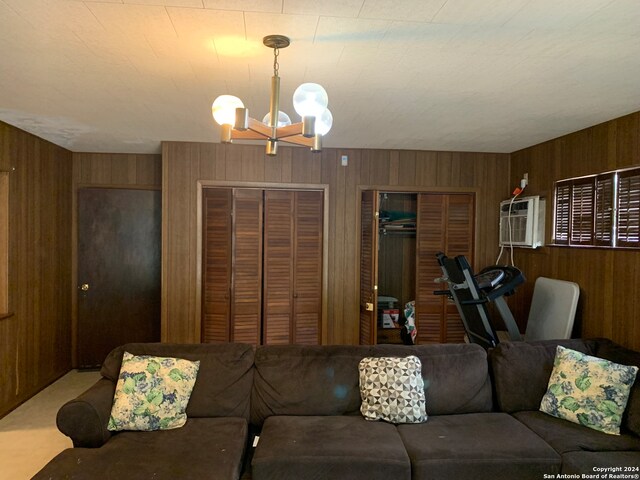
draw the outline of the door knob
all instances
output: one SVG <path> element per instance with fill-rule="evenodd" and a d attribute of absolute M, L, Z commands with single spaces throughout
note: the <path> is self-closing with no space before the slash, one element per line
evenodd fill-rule
<path fill-rule="evenodd" d="M 85 283 L 83 284 L 79 287 L 80 290 L 85 291 L 85 292 L 89 290 L 89 284 Z"/>
<path fill-rule="evenodd" d="M 372 311 L 374 310 L 374 306 L 373 303 L 366 303 L 365 306 L 365 310 L 368 311 Z"/>

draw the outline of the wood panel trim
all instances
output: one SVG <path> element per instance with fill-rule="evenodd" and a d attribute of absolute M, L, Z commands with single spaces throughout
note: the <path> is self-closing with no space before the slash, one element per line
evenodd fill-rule
<path fill-rule="evenodd" d="M 243 188 L 253 188 L 263 190 L 269 189 L 286 190 L 323 190 L 327 191 L 329 185 L 325 184 L 292 183 L 285 184 L 281 183 L 250 182 L 232 181 L 203 180 L 198 180 L 198 184 L 203 188 L 212 187 Z"/>
<path fill-rule="evenodd" d="M 477 194 L 481 192 L 481 189 L 476 187 L 454 187 L 422 186 L 415 185 L 409 186 L 387 185 L 358 185 L 358 190 L 378 190 L 379 193 L 389 192 L 390 193 L 468 193 L 473 193 Z"/>
<path fill-rule="evenodd" d="M 115 189 L 145 190 L 162 190 L 162 186 L 158 185 L 146 184 L 100 184 L 82 183 L 74 185 L 74 191 L 83 188 L 92 188 Z"/>
<path fill-rule="evenodd" d="M 197 198 L 196 199 L 196 213 L 197 217 L 196 226 L 196 270 L 195 274 L 196 278 L 196 294 L 194 314 L 195 318 L 194 326 L 195 328 L 195 343 L 202 343 L 202 280 L 203 244 L 203 215 L 204 211 L 203 198 L 203 190 L 204 186 L 202 181 L 198 181 L 196 189 Z M 162 335 L 164 335 L 166 319 L 166 313 L 163 309 L 162 314 Z M 164 233 L 165 223 L 163 219 L 163 238 L 167 238 Z M 163 305 L 165 302 L 165 293 L 163 289 Z M 163 260 L 163 271 L 165 262 Z M 164 214 L 164 204 L 163 206 L 163 216 Z M 163 259 L 165 258 L 163 251 Z"/>
<path fill-rule="evenodd" d="M 168 181 L 169 162 L 164 159 L 170 158 L 170 145 L 166 142 L 162 142 L 161 146 L 162 170 L 161 176 L 162 194 L 162 230 L 161 253 L 161 342 L 167 342 L 170 337 L 168 331 L 168 308 L 169 278 L 168 265 L 170 249 L 168 243 L 168 232 L 170 219 L 169 214 L 169 208 L 171 196 L 171 192 Z M 199 305 L 201 298 L 199 298 L 195 305 Z M 197 237 L 200 238 L 201 233 L 201 229 Z M 200 328 L 200 321 L 196 327 Z M 203 261 L 200 256 L 199 261 Z"/>
<path fill-rule="evenodd" d="M 321 341 L 324 346 L 328 343 L 328 290 L 329 286 L 328 279 L 329 241 L 328 235 L 329 231 L 329 189 L 328 185 L 323 188 L 323 237 L 322 270 L 322 298 L 321 337 Z"/>
<path fill-rule="evenodd" d="M 9 312 L 9 233 L 9 212 L 10 188 L 9 173 L 4 171 L 0 173 L 0 311 L 3 315 Z"/>

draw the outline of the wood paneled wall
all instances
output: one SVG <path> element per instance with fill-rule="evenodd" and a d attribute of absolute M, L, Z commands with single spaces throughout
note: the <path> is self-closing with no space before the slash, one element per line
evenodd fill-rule
<path fill-rule="evenodd" d="M 161 189 L 162 160 L 160 155 L 148 154 L 75 153 L 73 152 L 72 212 L 72 285 L 77 285 L 77 192 L 79 188 L 88 187 Z M 77 368 L 77 289 L 73 287 L 71 291 L 72 305 L 72 332 L 71 341 L 72 365 Z"/>
<path fill-rule="evenodd" d="M 306 148 L 280 147 L 277 157 L 266 157 L 263 146 L 165 142 L 162 149 L 163 169 L 163 316 L 162 340 L 172 342 L 193 342 L 199 339 L 196 318 L 196 293 L 198 281 L 197 248 L 197 181 L 228 181 L 289 184 L 327 184 L 329 189 L 328 285 L 328 328 L 324 335 L 328 344 L 354 344 L 358 342 L 358 195 L 360 186 L 387 186 L 458 191 L 477 191 L 477 267 L 493 263 L 497 254 L 498 203 L 508 196 L 509 154 L 499 154 L 355 149 L 325 149 L 321 154 L 312 154 Z M 342 168 L 340 161 L 342 155 L 348 155 L 348 166 Z"/>
<path fill-rule="evenodd" d="M 574 281 L 580 285 L 581 296 L 574 335 L 588 337 L 607 337 L 630 348 L 640 349 L 640 304 L 638 293 L 640 282 L 640 251 L 609 250 L 600 248 L 546 247 L 533 251 L 516 248 L 515 262 L 524 272 L 528 280 L 524 289 L 513 297 L 511 304 L 516 318 L 527 318 L 534 282 L 538 275 Z M 546 242 L 551 241 L 553 213 L 553 182 L 560 179 L 598 173 L 620 168 L 640 165 L 640 112 L 638 112 L 573 133 L 511 154 L 511 185 L 515 186 L 526 171 L 529 175 L 529 184 L 525 194 L 543 196 L 546 200 Z"/>
<path fill-rule="evenodd" d="M 71 229 L 71 189 L 72 169 L 71 152 L 0 121 L 0 170 L 9 170 L 10 197 L 9 206 L 9 310 L 13 315 L 0 319 L 0 417 L 71 369 L 71 295 L 71 244 L 69 240 Z"/>
<path fill-rule="evenodd" d="M 74 192 L 79 187 L 105 187 L 132 188 L 149 187 L 160 188 L 162 167 L 160 155 L 146 154 L 118 154 L 96 153 L 73 153 L 73 178 Z"/>

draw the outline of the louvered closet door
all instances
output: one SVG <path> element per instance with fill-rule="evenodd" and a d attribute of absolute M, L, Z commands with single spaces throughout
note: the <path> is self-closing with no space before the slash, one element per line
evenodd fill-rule
<path fill-rule="evenodd" d="M 378 191 L 363 191 L 361 198 L 361 208 L 360 269 L 360 301 L 359 324 L 359 340 L 361 345 L 370 345 L 376 343 L 376 334 L 377 296 L 376 285 L 377 281 L 378 243 L 378 221 L 376 216 L 378 196 Z"/>
<path fill-rule="evenodd" d="M 322 284 L 323 206 L 323 193 L 319 191 L 299 191 L 265 190 L 264 239 L 264 271 L 263 344 L 320 344 Z"/>
<path fill-rule="evenodd" d="M 455 304 L 443 296 L 435 296 L 433 290 L 446 289 L 446 284 L 435 284 L 434 279 L 442 276 L 442 272 L 435 258 L 436 252 L 443 251 L 450 257 L 464 254 L 473 265 L 474 214 L 474 194 L 436 194 L 426 193 L 418 195 L 417 234 L 416 309 L 416 325 L 419 343 L 462 342 L 464 339 L 464 329 Z"/>
<path fill-rule="evenodd" d="M 286 191 L 270 190 L 264 192 L 265 203 L 264 224 L 264 301 L 263 344 L 289 344 L 292 332 L 293 310 L 294 243 L 293 239 L 294 229 L 294 209 L 295 195 L 293 191 Z"/>
<path fill-rule="evenodd" d="M 262 312 L 262 224 L 263 204 L 262 191 L 258 189 L 234 189 L 233 202 L 233 233 L 232 266 L 231 325 L 231 337 L 229 341 L 247 343 L 256 345 L 260 343 Z"/>
<path fill-rule="evenodd" d="M 295 191 L 294 253 L 293 326 L 293 336 L 292 343 L 299 344 L 320 344 L 322 301 L 323 219 L 323 192 L 319 191 Z"/>
<path fill-rule="evenodd" d="M 232 190 L 221 188 L 209 188 L 203 190 L 202 204 L 203 208 L 202 229 L 202 313 L 201 318 L 203 343 L 224 343 L 230 341 L 230 311 L 231 265 L 232 231 L 231 219 L 232 201 Z"/>

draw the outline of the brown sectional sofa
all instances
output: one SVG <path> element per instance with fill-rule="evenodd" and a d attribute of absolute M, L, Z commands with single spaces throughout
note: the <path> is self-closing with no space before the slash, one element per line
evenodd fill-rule
<path fill-rule="evenodd" d="M 557 344 L 626 364 L 640 365 L 640 354 L 622 348 L 606 340 L 569 340 L 560 342 L 504 343 L 488 353 L 472 344 L 347 346 L 298 346 L 200 345 L 132 344 L 115 349 L 104 362 L 101 379 L 94 387 L 61 408 L 58 417 L 59 430 L 71 437 L 75 446 L 60 453 L 33 478 L 38 479 L 228 479 L 251 478 L 255 480 L 316 479 L 529 479 L 536 480 L 560 473 L 595 473 L 594 468 L 640 466 L 640 387 L 634 386 L 623 422 L 623 435 L 611 436 L 537 412 L 550 375 Z M 202 362 L 187 412 L 187 425 L 172 431 L 110 433 L 106 427 L 123 352 L 181 357 Z M 364 420 L 359 411 L 358 362 L 366 356 L 401 356 L 416 355 L 421 359 L 429 419 L 424 424 L 398 425 Z M 260 435 L 256 449 L 252 448 L 254 434 Z"/>

